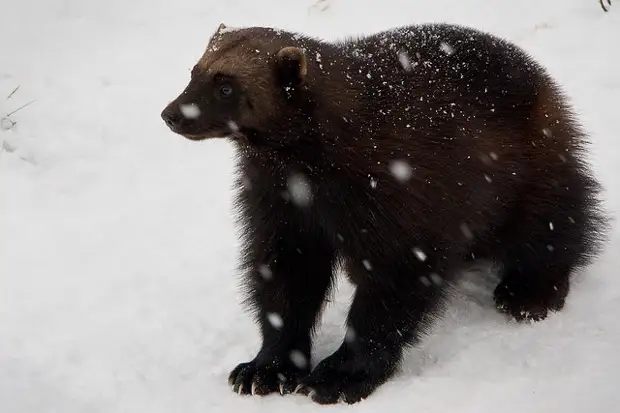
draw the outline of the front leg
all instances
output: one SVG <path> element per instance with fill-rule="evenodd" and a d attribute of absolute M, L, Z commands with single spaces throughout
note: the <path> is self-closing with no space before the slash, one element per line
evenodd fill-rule
<path fill-rule="evenodd" d="M 423 327 L 424 317 L 434 310 L 442 297 L 445 281 L 437 270 L 431 266 L 414 263 L 407 265 L 375 265 L 366 261 L 366 267 L 353 269 L 354 278 L 367 280 L 358 283 L 357 290 L 348 317 L 348 329 L 345 340 L 337 351 L 323 361 L 305 378 L 301 382 L 298 391 L 309 396 L 316 402 L 322 404 L 330 404 L 342 401 L 351 404 L 369 396 L 375 389 L 390 378 L 396 371 L 400 362 L 404 346 L 417 341 Z"/>
<path fill-rule="evenodd" d="M 281 226 L 264 229 L 252 237 L 247 253 L 248 270 L 246 282 L 249 292 L 248 299 L 261 329 L 262 343 L 261 349 L 252 361 L 240 364 L 230 373 L 229 383 L 234 391 L 240 394 L 266 394 L 280 390 L 281 394 L 293 392 L 298 383 L 298 379 L 308 374 L 310 369 L 311 335 L 323 305 L 326 294 L 332 282 L 333 248 L 319 235 Z"/>

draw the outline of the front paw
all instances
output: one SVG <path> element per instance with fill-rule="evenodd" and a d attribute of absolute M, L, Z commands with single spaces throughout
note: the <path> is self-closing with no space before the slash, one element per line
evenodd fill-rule
<path fill-rule="evenodd" d="M 351 404 L 361 401 L 375 391 L 378 386 L 385 382 L 395 369 L 395 363 L 391 362 L 393 358 L 387 354 L 382 355 L 377 352 L 370 360 L 370 356 L 347 354 L 339 350 L 323 361 L 306 377 L 300 380 L 300 384 L 294 391 L 308 396 L 315 402 L 321 404 L 332 404 L 340 402 Z"/>
<path fill-rule="evenodd" d="M 229 376 L 228 382 L 234 392 L 241 394 L 264 395 L 279 391 L 282 395 L 292 393 L 297 386 L 300 378 L 308 374 L 309 370 L 307 366 L 307 362 L 301 364 L 300 360 L 302 356 L 296 355 L 292 357 L 273 357 L 259 361 L 255 360 L 240 364 L 232 370 Z"/>

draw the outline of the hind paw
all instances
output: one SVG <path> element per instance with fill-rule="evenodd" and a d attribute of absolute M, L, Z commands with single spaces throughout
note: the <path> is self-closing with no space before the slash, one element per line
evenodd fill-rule
<path fill-rule="evenodd" d="M 564 305 L 567 289 L 560 286 L 553 286 L 546 288 L 539 288 L 535 289 L 520 285 L 503 282 L 495 289 L 494 298 L 497 309 L 501 312 L 513 317 L 517 322 L 538 321 L 542 321 L 547 317 L 550 311 L 560 311 Z"/>

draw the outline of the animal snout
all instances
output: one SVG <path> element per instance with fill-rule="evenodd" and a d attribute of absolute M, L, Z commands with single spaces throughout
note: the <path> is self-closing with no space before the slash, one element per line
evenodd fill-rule
<path fill-rule="evenodd" d="M 167 126 L 173 131 L 178 130 L 183 120 L 183 117 L 177 105 L 169 105 L 162 111 L 161 116 Z"/>

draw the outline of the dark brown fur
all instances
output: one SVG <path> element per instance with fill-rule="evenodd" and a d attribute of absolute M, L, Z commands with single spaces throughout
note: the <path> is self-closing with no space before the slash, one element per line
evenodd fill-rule
<path fill-rule="evenodd" d="M 541 320 L 552 310 L 561 310 L 568 292 L 570 274 L 596 254 L 605 224 L 596 199 L 599 187 L 584 161 L 586 138 L 559 87 L 537 63 L 511 43 L 471 29 L 443 24 L 399 28 L 366 37 L 330 43 L 282 31 L 258 28 L 231 31 L 218 29 L 193 72 L 188 88 L 161 114 L 172 130 L 194 140 L 229 135 L 239 153 L 238 204 L 244 245 L 242 266 L 250 304 L 262 329 L 263 345 L 255 359 L 232 370 L 230 382 L 236 392 L 259 394 L 299 390 L 321 403 L 355 402 L 369 395 L 396 371 L 404 345 L 417 343 L 430 315 L 436 314 L 448 283 L 453 282 L 466 257 L 490 258 L 497 264 L 502 280 L 495 293 L 498 308 L 519 320 Z M 341 261 L 358 289 L 348 317 L 348 338 L 337 351 L 310 371 L 311 334 L 333 279 L 333 266 Z M 178 105 L 196 104 L 201 116 L 191 120 L 181 116 Z M 411 174 L 399 180 L 398 168 Z M 274 325 L 272 312 L 282 320 Z"/>

